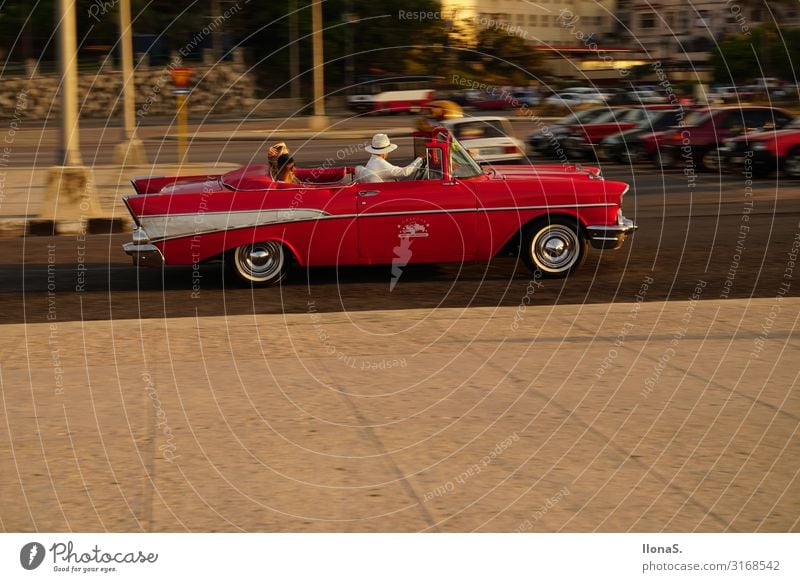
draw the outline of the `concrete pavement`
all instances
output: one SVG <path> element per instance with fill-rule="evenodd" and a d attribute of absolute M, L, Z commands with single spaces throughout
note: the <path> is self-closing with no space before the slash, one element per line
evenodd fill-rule
<path fill-rule="evenodd" d="M 150 176 L 168 176 L 201 174 L 217 171 L 222 173 L 236 168 L 236 164 L 214 163 L 188 163 L 184 164 L 164 164 L 126 167 L 103 165 L 90 166 L 101 215 L 107 220 L 120 220 L 129 226 L 132 222 L 122 200 L 121 196 L 134 193 L 130 182 L 131 177 Z M 43 218 L 40 212 L 47 194 L 47 179 L 49 167 L 12 167 L 0 169 L 0 236 L 23 236 L 30 233 L 30 222 Z"/>
<path fill-rule="evenodd" d="M 320 313 L 312 303 L 304 314 L 77 322 L 58 322 L 59 294 L 50 300 L 51 323 L 4 326 L 0 338 L 0 426 L 0 527 L 7 531 L 705 531 L 798 531 L 800 524 L 798 349 L 799 300 L 782 296 L 755 300 L 703 300 L 703 281 L 684 301 L 648 302 L 646 278 L 637 294 L 610 305 L 537 306 L 535 280 L 517 307 Z M 280 289 L 254 292 L 254 304 L 263 293 L 280 294 Z"/>

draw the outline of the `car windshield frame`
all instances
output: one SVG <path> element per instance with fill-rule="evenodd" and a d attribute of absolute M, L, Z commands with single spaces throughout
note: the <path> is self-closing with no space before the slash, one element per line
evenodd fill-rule
<path fill-rule="evenodd" d="M 483 175 L 484 172 L 480 165 L 470 156 L 466 148 L 450 133 L 450 145 L 449 149 L 450 155 L 450 163 L 451 179 L 457 179 L 471 178 Z M 464 169 L 472 169 L 474 173 L 459 173 L 454 169 L 455 165 L 454 162 L 459 164 L 458 172 Z"/>

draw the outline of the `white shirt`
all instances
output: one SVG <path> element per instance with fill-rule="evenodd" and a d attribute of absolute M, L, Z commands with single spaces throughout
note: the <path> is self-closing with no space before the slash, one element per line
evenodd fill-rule
<path fill-rule="evenodd" d="M 367 182 L 373 182 L 394 181 L 401 180 L 410 176 L 419 169 L 423 160 L 419 157 L 405 167 L 401 167 L 393 165 L 386 160 L 376 155 L 372 155 L 365 167 L 365 177 L 360 181 Z"/>

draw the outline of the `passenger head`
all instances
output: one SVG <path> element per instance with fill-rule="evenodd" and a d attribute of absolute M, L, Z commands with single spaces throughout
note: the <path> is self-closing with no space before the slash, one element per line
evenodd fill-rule
<path fill-rule="evenodd" d="M 268 149 L 268 162 L 271 170 L 275 175 L 278 169 L 279 159 L 282 155 L 289 155 L 289 150 L 285 143 L 280 142 L 275 144 Z"/>
<path fill-rule="evenodd" d="M 277 165 L 276 180 L 284 182 L 292 182 L 294 177 L 295 163 L 294 159 L 287 153 L 279 156 L 277 160 Z"/>

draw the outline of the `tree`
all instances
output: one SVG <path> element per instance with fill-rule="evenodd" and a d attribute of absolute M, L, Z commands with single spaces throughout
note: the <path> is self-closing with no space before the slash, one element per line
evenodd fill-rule
<path fill-rule="evenodd" d="M 483 76 L 483 80 L 495 84 L 527 85 L 531 79 L 535 78 L 543 73 L 543 56 L 539 51 L 527 45 L 522 35 L 515 33 L 515 29 L 506 26 L 482 27 L 473 23 L 472 25 L 461 25 L 454 30 L 450 38 L 452 47 L 459 49 L 459 60 L 463 71 L 469 76 L 478 72 Z"/>
<path fill-rule="evenodd" d="M 719 83 L 747 83 L 758 77 L 776 77 L 787 80 L 795 80 L 797 62 L 800 57 L 800 31 L 780 28 L 772 23 L 752 28 L 751 33 L 726 36 L 712 52 L 711 59 L 715 81 Z"/>

